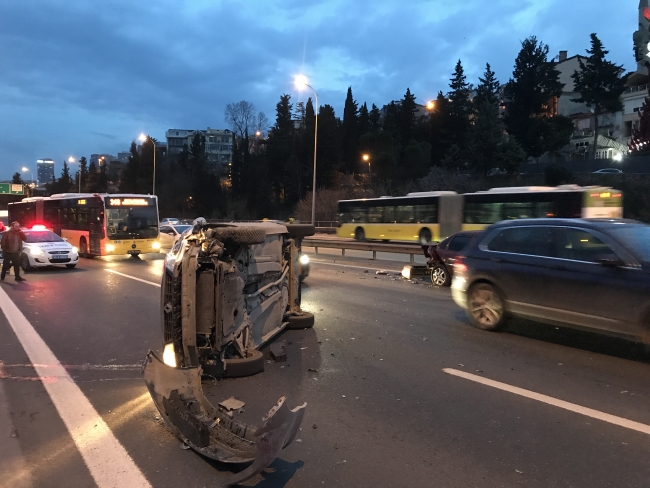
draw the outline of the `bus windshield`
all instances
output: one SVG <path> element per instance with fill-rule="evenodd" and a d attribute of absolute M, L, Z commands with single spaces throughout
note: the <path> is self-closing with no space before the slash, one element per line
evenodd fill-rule
<path fill-rule="evenodd" d="M 107 238 L 112 239 L 149 238 L 154 238 L 158 237 L 158 218 L 156 208 L 152 206 L 108 208 L 108 205 L 106 209 L 107 219 Z"/>

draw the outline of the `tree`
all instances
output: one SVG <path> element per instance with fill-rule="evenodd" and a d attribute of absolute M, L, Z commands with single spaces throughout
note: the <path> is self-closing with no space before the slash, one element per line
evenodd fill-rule
<path fill-rule="evenodd" d="M 358 105 L 352 96 L 352 88 L 348 87 L 343 113 L 343 119 L 341 127 L 341 138 L 344 166 L 346 173 L 354 173 L 357 165 L 358 141 L 358 132 L 357 128 L 358 122 Z"/>
<path fill-rule="evenodd" d="M 371 131 L 371 125 L 370 116 L 366 102 L 360 107 L 359 111 L 358 122 L 358 132 L 359 136 L 367 133 Z"/>
<path fill-rule="evenodd" d="M 509 134 L 513 135 L 530 157 L 538 157 L 558 146 L 562 147 L 569 143 L 572 132 L 569 118 L 552 114 L 549 109 L 550 102 L 562 93 L 563 85 L 559 80 L 559 72 L 556 68 L 556 63 L 547 59 L 549 50 L 548 46 L 539 42 L 533 35 L 522 42 L 522 47 L 516 59 L 512 77 L 506 85 L 504 92 L 507 103 L 507 113 L 505 121 Z"/>
<path fill-rule="evenodd" d="M 452 138 L 450 134 L 450 109 L 450 103 L 447 97 L 441 92 L 439 92 L 433 108 L 429 113 L 429 141 L 431 148 L 432 165 L 439 165 L 452 145 Z"/>
<path fill-rule="evenodd" d="M 485 99 L 478 108 L 473 126 L 471 127 L 465 152 L 466 158 L 471 166 L 480 174 L 487 175 L 490 169 L 495 168 L 504 169 L 510 173 L 514 172 L 525 158 L 525 153 L 516 141 L 506 134 L 504 125 L 499 116 L 497 105 Z"/>
<path fill-rule="evenodd" d="M 631 142 L 630 140 L 629 149 L 631 154 L 640 154 L 650 151 L 650 98 L 646 97 L 642 106 L 638 113 L 640 118 L 638 127 L 633 130 Z"/>
<path fill-rule="evenodd" d="M 15 184 L 23 184 L 23 180 L 21 175 L 19 172 L 15 172 L 12 178 L 12 183 Z"/>
<path fill-rule="evenodd" d="M 382 129 L 381 120 L 381 112 L 377 106 L 373 103 L 369 114 L 370 132 L 377 132 Z"/>
<path fill-rule="evenodd" d="M 417 110 L 417 106 L 415 102 L 416 98 L 411 92 L 409 88 L 407 88 L 406 92 L 397 109 L 397 127 L 400 137 L 402 147 L 405 148 L 411 141 L 413 139 L 416 120 L 415 119 L 415 114 Z"/>
<path fill-rule="evenodd" d="M 94 161 L 90 163 L 88 170 L 88 176 L 86 186 L 86 191 L 92 193 L 99 192 L 99 172 L 96 165 Z"/>
<path fill-rule="evenodd" d="M 477 93 L 473 100 L 476 108 L 480 107 L 483 102 L 486 102 L 497 105 L 500 101 L 500 84 L 491 68 L 490 64 L 486 62 L 486 68 L 482 79 L 479 76 L 479 83 L 477 87 Z"/>
<path fill-rule="evenodd" d="M 472 112 L 472 107 L 470 98 L 471 94 L 470 87 L 466 80 L 462 63 L 458 60 L 454 73 L 450 81 L 450 86 L 451 90 L 448 94 L 449 104 L 449 120 L 451 142 L 463 147 L 470 125 L 470 116 Z"/>
<path fill-rule="evenodd" d="M 72 184 L 72 180 L 67 162 L 64 160 L 61 176 L 59 180 L 61 187 L 61 191 L 65 192 L 69 191 Z"/>
<path fill-rule="evenodd" d="M 620 97 L 626 88 L 625 84 L 627 77 L 621 76 L 624 68 L 605 59 L 609 51 L 605 50 L 601 42 L 595 33 L 591 33 L 591 49 L 586 50 L 589 55 L 585 63 L 581 58 L 578 58 L 580 69 L 572 74 L 575 90 L 581 96 L 571 101 L 585 104 L 593 109 L 594 119 L 594 141 L 592 150 L 594 160 L 596 155 L 598 136 L 598 116 L 602 113 L 613 113 L 622 109 Z"/>
<path fill-rule="evenodd" d="M 81 191 L 87 191 L 86 186 L 88 178 L 88 165 L 86 157 L 81 157 L 79 161 L 79 168 L 78 172 L 79 184 Z"/>
<path fill-rule="evenodd" d="M 140 155 L 135 141 L 132 141 L 130 148 L 130 154 L 120 184 L 120 191 L 126 193 L 139 193 L 138 179 L 140 168 Z M 90 179 L 90 167 L 89 169 L 89 181 Z M 86 184 L 90 186 L 90 181 Z"/>
<path fill-rule="evenodd" d="M 247 101 L 243 100 L 239 102 L 227 104 L 225 111 L 225 121 L 239 137 L 243 138 L 245 134 L 250 134 L 250 129 L 256 129 L 257 122 L 259 122 L 256 117 L 254 105 Z"/>

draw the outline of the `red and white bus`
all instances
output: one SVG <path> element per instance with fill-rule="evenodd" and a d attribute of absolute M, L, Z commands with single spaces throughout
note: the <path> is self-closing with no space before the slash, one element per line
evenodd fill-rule
<path fill-rule="evenodd" d="M 31 227 L 35 225 L 44 225 L 79 249 L 80 255 L 88 257 L 95 256 L 152 253 L 160 252 L 157 197 L 151 195 L 129 194 L 83 194 L 68 193 L 53 195 L 49 197 L 31 197 L 8 205 L 9 221 L 18 221 L 24 227 Z"/>

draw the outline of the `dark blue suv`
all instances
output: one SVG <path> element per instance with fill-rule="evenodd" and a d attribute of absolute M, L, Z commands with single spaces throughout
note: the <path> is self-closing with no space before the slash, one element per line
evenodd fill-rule
<path fill-rule="evenodd" d="M 463 252 L 463 256 L 455 261 L 452 295 L 457 304 L 466 309 L 470 322 L 476 327 L 487 330 L 497 330 L 508 315 L 523 317 L 540 321 L 602 331 L 627 338 L 641 339 L 647 342 L 650 338 L 650 225 L 623 219 L 532 219 L 500 222 L 491 226 Z"/>

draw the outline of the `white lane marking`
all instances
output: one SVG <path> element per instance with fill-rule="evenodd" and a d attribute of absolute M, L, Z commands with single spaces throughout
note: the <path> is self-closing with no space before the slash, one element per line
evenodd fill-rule
<path fill-rule="evenodd" d="M 83 458 L 96 484 L 101 488 L 126 487 L 150 487 L 150 484 L 98 413 L 26 318 L 9 297 L 4 290 L 0 289 L 0 307 L 18 338 L 29 359 L 43 383 L 46 390 Z M 54 367 L 42 368 L 43 363 Z"/>
<path fill-rule="evenodd" d="M 511 385 L 450 368 L 444 368 L 442 371 L 448 374 L 456 376 L 488 386 L 508 392 L 531 399 L 586 416 L 646 434 L 650 434 L 650 425 L 641 423 L 575 404 Z"/>
<path fill-rule="evenodd" d="M 160 284 L 139 278 L 119 272 L 116 271 L 111 269 L 106 269 L 108 272 L 125 277 L 138 281 L 154 286 L 158 287 L 162 286 Z"/>
<path fill-rule="evenodd" d="M 385 271 L 397 273 L 401 276 L 401 270 L 395 270 L 387 268 L 376 268 L 363 266 L 349 265 L 334 263 L 330 263 L 325 261 L 315 260 L 311 259 L 310 263 L 324 264 L 324 265 L 354 268 L 371 270 L 380 271 Z"/>

